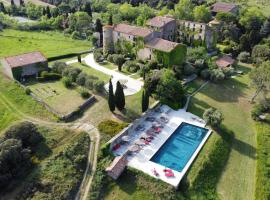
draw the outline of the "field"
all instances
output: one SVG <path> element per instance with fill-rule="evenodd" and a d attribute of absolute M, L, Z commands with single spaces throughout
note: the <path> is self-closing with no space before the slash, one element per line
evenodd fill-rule
<path fill-rule="evenodd" d="M 65 87 L 61 81 L 53 81 L 49 82 L 38 83 L 36 82 L 31 84 L 31 83 L 26 84 L 31 90 L 34 94 L 43 100 L 54 109 L 58 112 L 62 114 L 67 114 L 77 109 L 79 105 L 80 105 L 86 100 L 81 97 L 79 92 L 79 88 L 75 86 L 74 87 L 69 89 Z"/>
<path fill-rule="evenodd" d="M 69 36 L 64 36 L 64 34 L 59 32 L 53 31 L 30 32 L 6 29 L 2 32 L 0 32 L 0 58 L 7 56 L 15 55 L 28 52 L 37 51 L 41 51 L 46 57 L 50 57 L 62 55 L 70 53 L 75 53 L 87 50 L 90 48 L 90 42 L 86 41 L 76 40 L 71 39 Z M 18 43 L 20 47 L 18 49 Z"/>
<path fill-rule="evenodd" d="M 251 69 L 248 67 L 243 67 L 239 68 L 245 72 L 245 75 L 216 84 L 209 84 L 192 99 L 190 111 L 199 115 L 202 116 L 204 110 L 210 107 L 214 107 L 221 110 L 224 115 L 224 125 L 235 133 L 235 137 L 233 143 L 231 153 L 227 164 L 224 170 L 217 186 L 217 190 L 221 198 L 225 200 L 235 199 L 236 200 L 247 199 L 245 200 L 254 199 L 255 185 L 256 157 L 256 134 L 253 121 L 250 116 L 251 104 L 248 102 L 253 92 L 250 88 L 249 79 L 247 73 Z"/>

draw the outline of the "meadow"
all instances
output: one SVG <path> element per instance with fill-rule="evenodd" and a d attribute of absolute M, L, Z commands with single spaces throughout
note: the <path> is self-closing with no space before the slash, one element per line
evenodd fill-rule
<path fill-rule="evenodd" d="M 41 32 L 33 31 L 23 31 L 8 29 L 4 29 L 0 34 L 0 58 L 8 56 L 16 55 L 28 52 L 36 51 L 40 51 L 47 57 L 51 57 L 63 55 L 71 53 L 76 53 L 90 49 L 91 45 L 90 41 L 73 40 L 69 35 L 67 36 L 60 32 L 54 31 L 39 31 Z"/>

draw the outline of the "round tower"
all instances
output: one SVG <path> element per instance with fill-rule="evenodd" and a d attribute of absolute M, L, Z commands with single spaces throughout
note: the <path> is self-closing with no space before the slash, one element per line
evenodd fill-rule
<path fill-rule="evenodd" d="M 114 27 L 110 25 L 106 25 L 104 26 L 103 27 L 103 52 L 105 53 L 110 52 L 108 53 L 112 53 L 114 49 L 113 32 Z"/>

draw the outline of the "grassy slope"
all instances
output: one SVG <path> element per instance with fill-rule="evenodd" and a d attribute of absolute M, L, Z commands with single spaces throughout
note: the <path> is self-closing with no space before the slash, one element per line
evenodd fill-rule
<path fill-rule="evenodd" d="M 255 177 L 256 159 L 255 161 L 256 148 L 256 140 L 254 126 L 250 116 L 250 112 L 251 106 L 248 101 L 251 95 L 252 90 L 250 89 L 248 75 L 246 75 L 233 79 L 231 79 L 219 84 L 213 84 L 211 83 L 207 86 L 192 99 L 193 106 L 192 106 L 190 111 L 199 115 L 202 116 L 203 111 L 211 106 L 220 109 L 223 113 L 225 118 L 224 125 L 231 130 L 235 132 L 235 138 L 233 142 L 232 150 L 228 161 L 217 187 L 218 192 L 222 199 L 232 199 L 236 200 L 247 199 L 254 199 Z M 250 68 L 241 68 L 247 72 Z"/>
<path fill-rule="evenodd" d="M 257 161 L 256 182 L 256 192 L 255 196 L 257 200 L 265 200 L 270 198 L 270 175 L 269 177 L 270 171 L 270 124 L 264 123 L 258 123 L 256 124 L 257 136 L 257 157 L 258 161 Z"/>
<path fill-rule="evenodd" d="M 14 30 L 6 29 L 2 32 L 0 32 L 0 58 L 6 56 L 14 55 L 38 50 L 42 52 L 45 56 L 49 57 L 67 54 L 68 53 L 74 53 L 90 49 L 90 42 L 86 41 L 74 40 L 69 37 L 64 36 L 63 33 L 50 31 L 32 32 Z"/>

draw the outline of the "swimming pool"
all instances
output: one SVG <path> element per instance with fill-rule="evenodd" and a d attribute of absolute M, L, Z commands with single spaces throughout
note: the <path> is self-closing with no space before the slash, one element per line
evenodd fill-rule
<path fill-rule="evenodd" d="M 200 127 L 183 122 L 182 122 L 178 128 L 174 132 L 161 147 L 154 155 L 150 160 L 153 162 L 157 163 L 171 169 L 181 172 L 184 168 L 206 135 L 209 130 L 205 128 Z"/>

